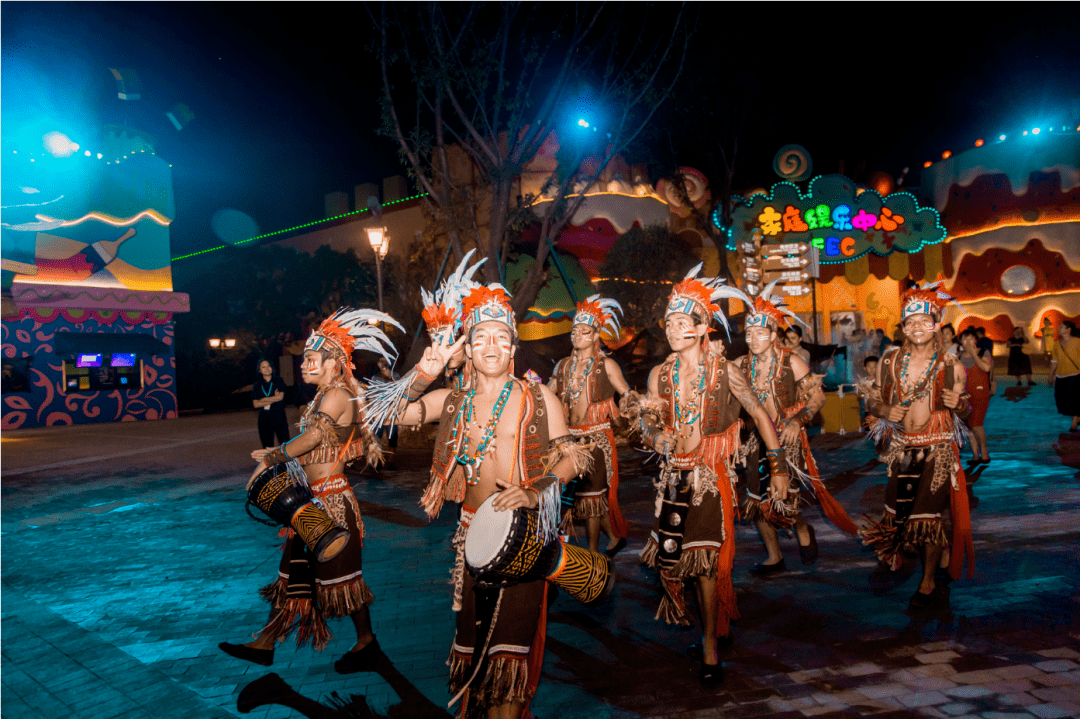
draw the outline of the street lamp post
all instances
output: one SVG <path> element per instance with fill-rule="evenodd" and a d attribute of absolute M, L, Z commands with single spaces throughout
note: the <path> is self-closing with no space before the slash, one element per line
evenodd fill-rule
<path fill-rule="evenodd" d="M 380 312 L 384 312 L 381 263 L 388 250 L 388 237 L 385 228 L 367 228 L 368 240 L 376 257 L 378 292 L 378 307 Z"/>

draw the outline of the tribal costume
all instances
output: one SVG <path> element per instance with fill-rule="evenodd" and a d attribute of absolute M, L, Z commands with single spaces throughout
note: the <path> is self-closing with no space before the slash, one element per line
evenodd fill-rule
<path fill-rule="evenodd" d="M 592 469 L 587 473 L 579 476 L 574 483 L 574 501 L 572 511 L 567 512 L 562 526 L 571 533 L 574 519 L 609 517 L 612 531 L 617 538 L 625 538 L 628 533 L 628 524 L 620 512 L 617 499 L 619 481 L 616 443 L 610 420 L 621 417 L 614 398 L 616 392 L 607 371 L 607 357 L 597 348 L 579 376 L 577 372 L 578 359 L 577 353 L 556 363 L 549 386 L 561 399 L 568 422 L 574 407 L 583 393 L 587 407 L 585 424 L 569 426 L 570 433 L 592 456 Z M 619 326 L 615 311 L 621 309 L 617 302 L 594 295 L 578 303 L 573 325 L 582 324 L 618 334 Z"/>
<path fill-rule="evenodd" d="M 285 538 L 277 580 L 261 589 L 261 596 L 271 603 L 274 611 L 268 624 L 262 631 L 281 640 L 296 627 L 298 647 L 309 641 L 317 650 L 323 649 L 332 637 L 325 619 L 352 615 L 372 602 L 373 596 L 362 576 L 362 541 L 364 534 L 362 517 L 351 486 L 343 473 L 321 478 L 308 478 L 309 486 L 336 523 L 349 530 L 349 541 L 341 552 L 327 562 L 319 563 L 290 527 L 280 532 Z M 269 466 L 289 462 L 301 465 L 349 463 L 362 457 L 373 467 L 383 459 L 378 439 L 363 424 L 363 415 L 358 406 L 351 425 L 341 426 L 320 410 L 326 393 L 335 388 L 342 389 L 358 401 L 363 393 L 353 376 L 354 367 L 351 358 L 354 349 L 365 349 L 389 356 L 394 349 L 381 330 L 369 324 L 370 318 L 400 327 L 389 315 L 367 310 L 340 310 L 320 325 L 305 344 L 305 351 L 312 350 L 339 361 L 342 372 L 332 384 L 320 386 L 315 398 L 307 407 L 298 426 L 300 437 L 314 435 L 318 440 L 317 446 L 295 458 L 288 454 L 290 442 L 273 449 L 263 460 Z"/>
<path fill-rule="evenodd" d="M 679 398 L 679 355 L 672 355 L 659 367 L 657 396 L 642 397 L 632 392 L 624 400 L 625 410 L 649 446 L 661 432 L 676 436 L 682 427 L 699 423 L 701 441 L 691 452 L 670 457 L 658 485 L 654 525 L 641 556 L 642 562 L 660 573 L 664 594 L 655 618 L 688 626 L 691 622 L 684 595 L 684 581 L 698 577 L 716 578 L 717 636 L 727 635 L 731 620 L 739 618 L 731 576 L 734 558 L 734 529 L 737 507 L 735 502 L 733 460 L 740 446 L 740 405 L 729 389 L 729 365 L 722 354 L 713 351 L 705 336 L 699 386 L 692 399 L 692 417 L 685 417 Z M 724 297 L 736 297 L 748 303 L 749 299 L 737 289 L 721 286 L 722 279 L 696 279 L 702 265 L 698 265 L 673 289 L 665 316 L 682 313 L 697 318 L 715 316 L 727 328 L 727 322 L 715 300 Z"/>
<path fill-rule="evenodd" d="M 757 431 L 752 433 L 745 447 L 747 487 L 746 517 L 751 520 L 762 519 L 779 530 L 791 529 L 795 525 L 802 500 L 799 479 L 816 495 L 827 518 L 840 529 L 856 535 L 858 528 L 824 486 L 810 450 L 806 428 L 813 419 L 814 411 L 806 406 L 814 394 L 820 391 L 821 379 L 808 372 L 797 382 L 791 362 L 792 351 L 778 343 L 769 349 L 773 356 L 765 388 L 758 388 L 756 372 L 757 358 L 751 353 L 741 359 L 741 367 L 750 387 L 768 409 L 772 407 L 777 418 L 774 422 L 779 437 L 786 422 L 794 421 L 800 424 L 799 436 L 795 443 L 783 449 L 790 473 L 787 501 L 771 497 L 769 464 L 762 455 Z M 774 280 L 755 298 L 745 321 L 745 328 L 758 327 L 777 332 L 782 320 L 797 319 L 771 291 L 776 286 Z"/>
<path fill-rule="evenodd" d="M 547 580 L 528 582 L 493 590 L 478 590 L 465 570 L 464 550 L 466 531 L 476 509 L 464 505 L 469 475 L 458 456 L 468 437 L 468 421 L 461 409 L 473 390 L 460 388 L 452 390 L 444 401 L 439 420 L 430 481 L 420 502 L 430 519 L 438 516 L 445 500 L 462 503 L 460 520 L 452 542 L 456 560 L 451 571 L 453 590 L 453 610 L 457 612 L 456 633 L 448 661 L 450 668 L 450 690 L 463 696 L 462 717 L 486 716 L 487 709 L 513 702 L 529 703 L 540 678 L 546 628 Z M 513 385 L 521 390 L 521 409 L 516 422 L 511 476 L 520 476 L 522 488 L 538 490 L 541 522 L 553 534 L 558 520 L 559 486 L 547 471 L 565 456 L 573 457 L 576 467 L 587 468 L 588 458 L 567 436 L 549 442 L 545 404 L 539 384 L 512 378 Z M 516 337 L 516 325 L 508 296 L 500 285 L 475 287 L 463 301 L 465 332 L 480 322 L 499 321 L 510 327 Z"/>
<path fill-rule="evenodd" d="M 928 397 L 931 411 L 928 423 L 917 431 L 907 432 L 900 426 L 879 417 L 872 423 L 870 437 L 889 439 L 889 447 L 883 459 L 889 473 L 884 510 L 880 522 L 869 521 L 859 532 L 864 544 L 873 548 L 881 563 L 893 570 L 901 567 L 903 550 L 915 550 L 927 545 L 945 548 L 951 544 L 949 571 L 953 579 L 960 578 L 964 559 L 968 562 L 968 577 L 973 576 L 974 558 L 966 480 L 959 454 L 967 430 L 961 420 L 971 409 L 965 398 L 955 411 L 945 407 L 941 394 L 954 386 L 954 369 L 959 363 L 955 355 L 945 353 L 939 337 L 934 337 L 935 354 L 927 371 L 917 384 L 910 386 L 906 373 L 910 346 L 890 348 L 881 359 L 881 386 L 874 385 L 871 406 L 908 406 Z M 948 296 L 933 291 L 932 286 L 908 290 L 902 301 L 902 320 L 912 315 L 925 314 L 938 323 Z M 950 508 L 952 522 L 951 542 L 942 516 Z"/>

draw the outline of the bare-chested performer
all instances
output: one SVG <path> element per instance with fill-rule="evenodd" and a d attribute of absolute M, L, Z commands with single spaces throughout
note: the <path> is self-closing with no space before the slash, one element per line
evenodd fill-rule
<path fill-rule="evenodd" d="M 786 499 L 789 483 L 785 459 L 769 415 L 743 377 L 708 340 L 709 325 L 714 315 L 726 328 L 727 322 L 715 301 L 722 297 L 737 297 L 748 304 L 752 301 L 737 289 L 723 286 L 717 278 L 698 279 L 699 264 L 673 290 L 665 313 L 665 332 L 673 354 L 650 373 L 648 395 L 643 400 L 631 393 L 625 407 L 642 433 L 643 442 L 668 458 L 658 489 L 656 522 L 642 554 L 642 561 L 660 572 L 664 593 L 657 615 L 669 623 L 692 624 L 684 596 L 684 581 L 694 581 L 703 628 L 701 680 L 705 686 L 718 686 L 724 679 L 717 653 L 717 638 L 728 634 L 731 621 L 739 616 L 731 577 L 734 555 L 735 505 L 733 459 L 739 447 L 740 409 L 745 408 L 760 432 L 771 468 L 773 494 L 781 500 Z"/>
<path fill-rule="evenodd" d="M 826 400 L 820 379 L 811 374 L 807 363 L 777 339 L 780 321 L 798 320 L 778 297 L 771 296 L 776 281 L 767 285 L 748 310 L 744 333 L 751 354 L 735 360 L 777 428 L 791 474 L 786 501 L 779 501 L 761 481 L 768 476 L 768 467 L 761 461 L 760 444 L 756 435 L 752 435 L 747 447 L 747 499 L 745 516 L 755 520 L 768 554 L 767 559 L 750 570 L 754 576 L 765 576 L 784 571 L 786 567 L 778 542 L 778 530 L 794 530 L 798 539 L 802 564 L 811 564 L 817 559 L 818 547 L 813 526 L 805 521 L 800 510 L 802 502 L 799 479 L 815 493 L 827 518 L 840 528 L 854 535 L 858 528 L 821 482 L 809 445 L 806 429 Z"/>
<path fill-rule="evenodd" d="M 267 467 L 294 461 L 302 466 L 312 491 L 338 525 L 349 530 L 350 538 L 344 549 L 330 561 L 319 563 L 292 529 L 284 530 L 286 538 L 276 580 L 260 591 L 271 604 L 270 620 L 254 641 L 243 644 L 219 643 L 220 648 L 232 656 L 266 666 L 273 664 L 274 646 L 296 628 L 298 647 L 309 641 L 318 651 L 324 648 L 332 637 L 325 618 L 351 617 L 358 641 L 334 666 L 339 673 L 370 671 L 380 656 L 380 647 L 372 632 L 369 611 L 373 596 L 362 575 L 362 551 L 363 525 L 359 507 L 344 472 L 345 464 L 364 457 L 372 467 L 383 458 L 377 438 L 363 426 L 363 391 L 354 376 L 353 349 L 372 351 L 392 360 L 396 354 L 390 341 L 373 322 L 388 323 L 403 329 L 391 316 L 372 310 L 342 309 L 321 323 L 305 344 L 302 377 L 306 383 L 318 385 L 317 393 L 300 420 L 300 435 L 277 447 L 253 452 L 251 457 L 259 462 L 252 479 Z"/>
<path fill-rule="evenodd" d="M 513 360 L 517 344 L 516 321 L 505 290 L 500 285 L 474 287 L 463 302 L 464 334 L 454 345 L 437 344 L 427 349 L 421 362 L 401 380 L 407 402 L 397 421 L 407 426 L 439 421 L 430 483 L 420 501 L 430 518 L 438 515 L 445 500 L 461 503 L 460 523 L 452 544 L 456 552 L 454 609 L 457 613 L 457 630 L 449 659 L 451 692 L 463 692 L 462 716 L 495 719 L 517 719 L 530 702 L 539 679 L 545 633 L 547 582 L 542 580 L 508 586 L 501 590 L 480 590 L 464 570 L 464 536 L 475 511 L 491 494 L 500 493 L 492 506 L 501 512 L 519 507 L 538 508 L 546 535 L 556 536 L 559 514 L 561 485 L 587 467 L 588 457 L 571 439 L 557 397 L 545 386 L 513 377 Z M 473 371 L 469 389 L 424 391 L 463 344 Z M 489 635 L 477 630 L 491 622 L 495 605 L 499 608 Z M 476 656 L 483 647 L 487 636 L 487 656 Z"/>
<path fill-rule="evenodd" d="M 591 471 L 578 477 L 574 486 L 574 505 L 566 522 L 572 523 L 574 519 L 584 519 L 590 551 L 597 551 L 601 528 L 608 536 L 607 556 L 613 557 L 626 546 L 628 526 L 619 509 L 617 496 L 619 483 L 617 450 L 611 420 L 620 416 L 614 397 L 616 393 L 625 396 L 629 388 L 617 363 L 600 350 L 601 331 L 605 329 L 614 336 L 618 334 L 619 322 L 616 312 L 622 314 L 621 306 L 614 300 L 594 295 L 578 303 L 571 330 L 572 356 L 558 361 L 548 385 L 561 399 L 571 435 L 593 455 Z"/>
<path fill-rule="evenodd" d="M 868 401 L 868 411 L 878 418 L 870 432 L 873 437 L 887 436 L 890 443 L 884 460 L 889 472 L 884 511 L 880 522 L 870 522 L 860 532 L 865 544 L 873 548 L 883 565 L 895 571 L 902 565 L 904 551 L 918 552 L 923 564 L 922 580 L 910 603 L 915 607 L 927 607 L 942 603 L 945 598 L 935 580 L 935 572 L 941 566 L 945 548 L 950 544 L 943 515 L 951 508 L 952 525 L 951 552 L 948 558 L 949 574 L 954 580 L 960 577 L 964 560 L 968 560 L 968 578 L 973 575 L 974 559 L 966 481 L 959 455 L 964 430 L 960 419 L 971 411 L 965 390 L 965 367 L 942 346 L 939 330 L 943 309 L 951 298 L 930 286 L 910 288 L 901 299 L 904 345 L 887 350 L 879 364 L 877 378 Z"/>

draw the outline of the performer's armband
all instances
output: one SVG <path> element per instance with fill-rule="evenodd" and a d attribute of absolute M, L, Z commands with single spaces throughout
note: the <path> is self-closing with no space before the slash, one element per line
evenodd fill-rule
<path fill-rule="evenodd" d="M 769 465 L 771 477 L 786 476 L 789 474 L 787 466 L 785 454 L 783 448 L 767 449 L 765 452 Z"/>
<path fill-rule="evenodd" d="M 655 448 L 655 439 L 663 433 L 663 428 L 653 415 L 643 414 L 639 419 L 639 428 L 643 443 L 650 448 Z"/>
<path fill-rule="evenodd" d="M 268 466 L 272 466 L 288 462 L 292 459 L 287 452 L 285 444 L 283 444 L 270 450 L 263 458 L 264 463 Z"/>
<path fill-rule="evenodd" d="M 804 427 L 808 426 L 813 422 L 814 413 L 807 408 L 803 408 L 802 410 L 792 417 L 792 420 L 797 422 Z"/>
<path fill-rule="evenodd" d="M 407 396 L 410 401 L 415 401 L 422 397 L 430 385 L 437 379 L 428 375 L 418 367 L 414 367 L 414 376 L 409 386 Z"/>
<path fill-rule="evenodd" d="M 542 493 L 553 484 L 562 482 L 554 473 L 548 472 L 532 483 L 528 488 L 539 495 Z"/>

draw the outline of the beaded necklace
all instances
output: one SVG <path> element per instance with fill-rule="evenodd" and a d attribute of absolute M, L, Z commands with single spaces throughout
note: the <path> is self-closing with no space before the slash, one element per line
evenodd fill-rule
<path fill-rule="evenodd" d="M 587 383 L 588 377 L 594 365 L 596 358 L 595 354 L 591 357 L 588 365 L 585 369 L 581 376 L 581 380 L 575 387 L 575 382 L 578 358 L 575 352 L 571 360 L 570 372 L 570 376 L 564 398 L 568 396 L 569 401 L 567 406 L 572 409 L 576 404 Z"/>
<path fill-rule="evenodd" d="M 497 399 L 475 452 L 469 457 L 469 436 L 467 431 L 461 447 L 454 458 L 463 465 L 467 484 L 473 486 L 479 483 L 478 471 L 480 463 L 494 438 L 495 429 L 511 393 L 513 383 L 512 379 L 507 381 Z M 464 414 L 466 428 L 472 423 L 474 416 L 474 400 L 476 388 L 474 385 L 467 393 L 457 414 L 450 442 L 455 445 Z"/>
<path fill-rule="evenodd" d="M 901 401 L 900 406 L 908 406 L 924 394 L 926 390 L 931 376 L 935 367 L 940 348 L 936 346 L 935 351 L 928 364 L 921 378 L 914 385 L 910 391 L 909 396 Z M 905 392 L 904 388 L 907 383 L 907 372 L 911 356 L 911 351 L 909 347 L 905 353 L 902 361 L 900 371 L 899 393 L 902 398 Z"/>
<path fill-rule="evenodd" d="M 770 366 L 768 377 L 766 379 L 766 385 L 764 389 L 759 391 L 756 383 L 757 375 L 757 366 L 758 355 L 753 353 L 750 364 L 750 384 L 752 389 L 758 396 L 760 401 L 764 405 L 774 385 L 777 369 L 779 363 L 778 358 L 774 356 Z"/>
<path fill-rule="evenodd" d="M 681 358 L 676 358 L 674 370 L 675 416 L 676 429 L 683 438 L 689 438 L 692 431 L 684 434 L 680 428 L 686 426 L 691 426 L 700 419 L 700 408 L 699 399 L 704 393 L 706 376 L 704 354 L 698 364 L 699 381 L 688 402 L 684 406 L 679 397 L 681 385 L 679 371 Z"/>

